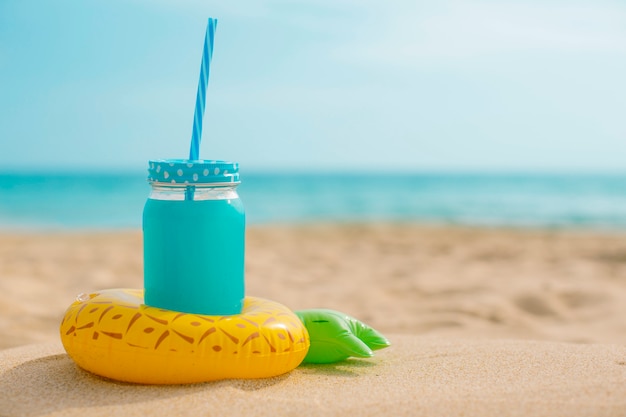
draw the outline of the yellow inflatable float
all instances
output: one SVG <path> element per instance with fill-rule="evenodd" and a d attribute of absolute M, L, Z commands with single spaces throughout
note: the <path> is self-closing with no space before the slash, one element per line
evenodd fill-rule
<path fill-rule="evenodd" d="M 291 371 L 303 361 L 309 349 L 310 342 L 307 330 L 298 316 L 281 304 L 255 297 L 245 297 L 243 313 L 232 316 L 211 316 L 181 313 L 143 305 L 143 290 L 112 289 L 81 296 L 68 308 L 60 328 L 62 343 L 69 356 L 81 367 L 96 374 L 116 380 L 150 384 L 169 384 L 201 382 L 229 378 L 259 378 L 275 376 Z"/>

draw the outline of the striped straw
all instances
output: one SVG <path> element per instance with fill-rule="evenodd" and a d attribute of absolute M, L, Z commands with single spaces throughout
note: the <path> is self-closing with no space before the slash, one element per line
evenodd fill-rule
<path fill-rule="evenodd" d="M 212 57 L 215 31 L 217 24 L 217 19 L 209 18 L 207 26 L 202 57 L 201 67 L 195 107 L 193 128 L 189 158 L 191 160 L 198 160 L 200 143 L 202 135 L 202 125 L 205 108 L 206 92 L 209 79 L 210 65 Z"/>

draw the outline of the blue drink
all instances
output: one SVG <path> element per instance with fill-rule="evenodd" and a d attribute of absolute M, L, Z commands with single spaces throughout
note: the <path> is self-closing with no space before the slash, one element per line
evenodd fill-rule
<path fill-rule="evenodd" d="M 194 161 L 169 160 L 151 162 L 150 169 L 151 194 L 146 203 L 143 214 L 145 303 L 151 306 L 188 313 L 215 315 L 226 315 L 239 314 L 243 308 L 244 283 L 245 216 L 243 206 L 236 192 L 238 181 L 237 165 L 216 161 Z"/>

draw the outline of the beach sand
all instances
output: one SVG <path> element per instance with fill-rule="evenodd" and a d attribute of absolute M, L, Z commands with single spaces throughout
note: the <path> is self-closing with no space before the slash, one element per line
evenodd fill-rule
<path fill-rule="evenodd" d="M 446 227 L 400 224 L 340 225 L 249 227 L 247 239 L 246 282 L 248 294 L 276 300 L 295 310 L 320 307 L 340 310 L 362 320 L 386 334 L 394 346 L 378 352 L 374 359 L 352 360 L 337 365 L 300 367 L 286 376 L 260 381 L 226 381 L 186 386 L 154 387 L 129 385 L 104 380 L 77 369 L 62 350 L 57 330 L 63 313 L 78 293 L 112 287 L 142 287 L 142 249 L 141 232 L 37 234 L 0 234 L 0 350 L 0 408 L 0 416 L 95 415 L 222 415 L 345 415 L 353 411 L 363 415 L 460 415 L 475 416 L 532 415 L 560 416 L 626 416 L 626 234 L 615 233 Z"/>

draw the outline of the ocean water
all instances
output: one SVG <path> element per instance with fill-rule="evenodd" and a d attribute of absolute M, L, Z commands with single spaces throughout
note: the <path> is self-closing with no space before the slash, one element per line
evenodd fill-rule
<path fill-rule="evenodd" d="M 371 222 L 376 221 L 521 227 L 566 228 L 584 228 L 626 231 L 626 175 L 463 174 L 459 173 L 381 174 L 341 174 L 243 173 L 239 193 L 244 203 L 248 224 L 334 222 Z M 143 172 L 102 174 L 88 173 L 58 174 L 0 174 L 0 230 L 128 229 L 141 227 L 142 209 L 150 189 Z"/>

